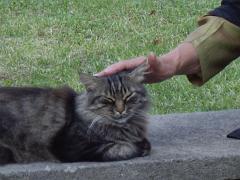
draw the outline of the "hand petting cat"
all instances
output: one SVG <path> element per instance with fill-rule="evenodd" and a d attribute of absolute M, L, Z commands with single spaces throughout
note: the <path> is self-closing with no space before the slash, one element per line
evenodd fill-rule
<path fill-rule="evenodd" d="M 98 76 L 106 76 L 114 74 L 120 72 L 124 70 L 128 70 L 136 68 L 138 65 L 143 63 L 147 58 L 149 66 L 149 73 L 146 73 L 144 83 L 154 83 L 162 81 L 170 78 L 175 75 L 191 74 L 200 73 L 200 65 L 198 60 L 196 51 L 193 46 L 189 43 L 181 43 L 178 47 L 166 54 L 159 57 L 152 53 L 151 53 L 146 57 L 142 56 L 123 61 L 118 62 L 108 67 L 102 71 L 95 75 Z"/>

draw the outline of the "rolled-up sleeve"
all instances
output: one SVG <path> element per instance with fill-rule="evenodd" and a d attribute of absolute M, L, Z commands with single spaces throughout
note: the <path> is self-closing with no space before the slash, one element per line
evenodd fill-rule
<path fill-rule="evenodd" d="M 188 79 L 195 85 L 202 85 L 215 75 L 225 68 L 227 65 L 240 56 L 240 28 L 235 24 L 221 17 L 216 16 L 212 16 L 206 15 L 208 16 L 201 17 L 198 21 L 199 27 L 186 38 L 185 42 L 189 42 L 193 44 L 197 52 L 198 58 L 200 62 L 201 70 L 199 73 L 195 74 L 187 75 Z"/>

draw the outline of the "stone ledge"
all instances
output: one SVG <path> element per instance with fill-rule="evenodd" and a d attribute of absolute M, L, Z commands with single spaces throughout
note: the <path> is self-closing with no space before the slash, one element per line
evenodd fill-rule
<path fill-rule="evenodd" d="M 131 180 L 144 180 L 148 179 L 165 180 L 193 180 L 201 180 L 235 179 L 240 178 L 240 140 L 228 139 L 226 135 L 240 126 L 240 110 L 228 110 L 226 111 L 207 112 L 197 113 L 174 114 L 159 116 L 151 116 L 149 126 L 149 138 L 152 144 L 153 148 L 151 155 L 143 158 L 136 158 L 131 160 L 125 161 L 105 163 L 88 163 L 84 162 L 80 163 L 55 164 L 53 163 L 37 163 L 26 165 L 11 165 L 0 167 L 0 180 L 8 179 L 13 180 L 64 180 L 68 179 L 75 180 L 75 179 L 82 180 L 110 180 L 114 179 Z"/>

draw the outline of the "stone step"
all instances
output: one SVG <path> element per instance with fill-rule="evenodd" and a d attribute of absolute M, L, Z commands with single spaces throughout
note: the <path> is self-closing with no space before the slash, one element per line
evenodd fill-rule
<path fill-rule="evenodd" d="M 153 147 L 151 155 L 143 158 L 137 158 L 126 161 L 103 163 L 91 163 L 87 162 L 59 164 L 53 163 L 36 163 L 25 165 L 9 165 L 0 167 L 0 180 L 76 180 L 139 180 L 209 180 L 240 179 L 240 140 L 230 139 L 226 138 L 226 135 L 237 128 L 240 128 L 240 110 L 228 110 L 226 111 L 187 113 L 181 114 L 159 115 L 151 116 L 149 126 L 149 138 Z"/>

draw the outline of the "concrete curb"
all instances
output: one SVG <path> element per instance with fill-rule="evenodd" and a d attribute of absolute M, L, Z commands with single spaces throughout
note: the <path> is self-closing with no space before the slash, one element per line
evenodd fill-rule
<path fill-rule="evenodd" d="M 228 139 L 226 135 L 237 128 L 240 128 L 240 110 L 230 110 L 226 111 L 209 112 L 195 113 L 175 114 L 150 117 L 149 132 L 149 137 L 153 147 L 151 155 L 147 157 L 134 159 L 126 161 L 103 163 L 88 163 L 84 162 L 78 163 L 59 164 L 53 163 L 37 163 L 25 165 L 11 165 L 0 167 L 0 180 L 8 179 L 13 180 L 41 180 L 45 179 L 52 180 L 92 180 L 110 180 L 114 179 L 131 180 L 144 180 L 148 179 L 165 180 L 193 180 L 202 180 L 235 179 L 240 178 L 240 140 Z"/>

